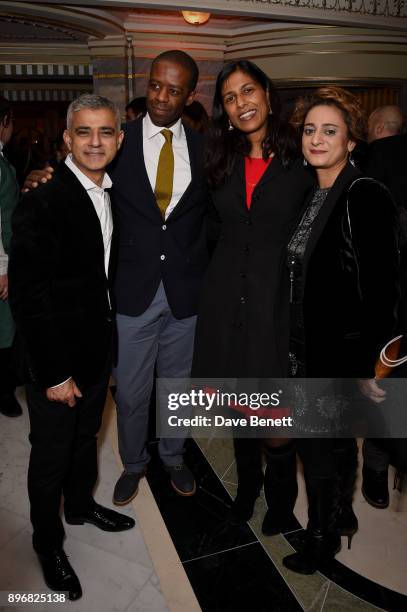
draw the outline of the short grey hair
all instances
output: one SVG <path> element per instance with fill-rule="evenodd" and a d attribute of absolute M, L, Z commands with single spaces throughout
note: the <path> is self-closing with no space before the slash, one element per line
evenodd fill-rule
<path fill-rule="evenodd" d="M 74 113 L 84 109 L 91 109 L 96 110 L 106 108 L 110 110 L 114 113 L 116 121 L 116 127 L 119 132 L 121 125 L 121 118 L 119 109 L 117 107 L 109 98 L 94 94 L 82 94 L 82 95 L 70 103 L 67 112 L 67 130 L 71 129 Z"/>

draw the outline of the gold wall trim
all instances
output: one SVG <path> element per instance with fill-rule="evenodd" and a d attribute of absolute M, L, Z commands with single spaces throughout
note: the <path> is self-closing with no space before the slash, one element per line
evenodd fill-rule
<path fill-rule="evenodd" d="M 289 57 L 305 55 L 380 55 L 384 56 L 391 55 L 400 56 L 407 55 L 407 51 L 394 51 L 364 50 L 347 50 L 331 50 L 311 51 L 303 50 L 305 51 L 290 52 L 282 52 L 274 53 L 245 55 L 244 59 L 258 59 L 278 57 Z M 227 59 L 228 53 L 225 54 L 225 59 Z"/>
<path fill-rule="evenodd" d="M 321 83 L 327 84 L 334 83 L 339 83 L 343 85 L 358 87 L 369 85 L 373 85 L 379 87 L 392 85 L 397 87 L 401 87 L 407 85 L 407 77 L 406 80 L 397 78 L 369 77 L 363 76 L 341 77 L 328 76 L 324 77 L 308 77 L 286 78 L 279 78 L 273 79 L 273 83 L 277 86 L 281 86 L 287 88 L 297 88 L 303 85 L 309 86 L 314 83 L 316 87 L 319 87 Z"/>
<path fill-rule="evenodd" d="M 113 73 L 109 74 L 101 73 L 95 73 L 93 74 L 93 78 L 94 80 L 105 79 L 110 79 L 127 78 L 125 79 L 133 78 L 133 75 L 128 75 L 124 73 Z"/>
<path fill-rule="evenodd" d="M 367 46 L 378 45 L 382 46 L 389 45 L 407 47 L 407 37 L 405 41 L 375 40 L 334 40 L 336 41 L 328 40 L 305 40 L 294 42 L 286 42 L 273 44 L 275 39 L 268 40 L 266 41 L 271 48 L 316 45 L 332 44 L 339 45 L 369 45 Z M 253 46 L 248 47 L 234 48 L 228 46 L 225 52 L 240 52 L 253 51 L 254 46 L 259 42 L 257 41 L 253 41 Z M 262 48 L 266 47 L 268 45 L 264 45 Z"/>
<path fill-rule="evenodd" d="M 123 78 L 127 79 L 148 78 L 149 73 L 135 73 L 131 74 L 119 73 L 93 73 L 93 79 L 110 79 Z M 214 81 L 217 77 L 213 75 L 200 75 L 199 81 Z"/>

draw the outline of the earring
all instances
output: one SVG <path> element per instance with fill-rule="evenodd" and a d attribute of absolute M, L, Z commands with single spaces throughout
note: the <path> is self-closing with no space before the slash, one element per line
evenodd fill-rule
<path fill-rule="evenodd" d="M 351 152 L 349 155 L 349 158 L 348 158 L 351 165 L 354 167 L 356 166 L 355 162 L 351 155 Z"/>
<path fill-rule="evenodd" d="M 308 164 L 307 160 L 304 158 L 303 161 L 303 165 L 305 168 Z"/>
<path fill-rule="evenodd" d="M 228 131 L 232 131 L 234 128 L 234 127 L 231 122 L 229 118 L 228 123 Z"/>
<path fill-rule="evenodd" d="M 269 115 L 272 115 L 273 113 L 272 109 L 271 108 L 270 102 L 268 102 L 269 110 Z"/>

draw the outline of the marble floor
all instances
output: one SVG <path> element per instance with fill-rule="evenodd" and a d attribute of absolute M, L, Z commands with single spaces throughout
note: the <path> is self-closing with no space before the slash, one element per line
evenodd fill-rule
<path fill-rule="evenodd" d="M 66 535 L 65 550 L 82 583 L 84 597 L 76 602 L 52 604 L 36 604 L 21 606 L 21 610 L 32 608 L 36 610 L 60 610 L 66 607 L 73 612 L 163 612 L 169 609 L 161 590 L 160 583 L 138 521 L 136 527 L 131 531 L 120 533 L 110 533 L 102 532 L 91 525 L 75 526 L 65 525 Z M 26 487 L 26 480 L 29 451 L 28 435 L 29 423 L 22 389 L 19 389 L 19 398 L 25 410 L 22 417 L 11 419 L 0 414 L 0 591 L 5 592 L 11 591 L 41 593 L 53 593 L 44 584 L 40 568 L 31 544 L 31 526 L 29 520 L 29 508 Z M 111 406 L 107 406 L 104 416 L 104 423 L 99 439 L 100 478 L 95 496 L 97 501 L 110 507 L 113 488 L 120 471 L 108 432 L 113 413 Z M 124 508 L 123 512 L 136 518 L 134 509 L 131 505 Z M 20 607 L 0 607 L 1 610 L 20 610 Z"/>
<path fill-rule="evenodd" d="M 296 531 L 268 538 L 261 535 L 261 524 L 265 509 L 265 499 L 260 495 L 250 525 L 233 525 L 227 520 L 231 499 L 236 490 L 236 476 L 231 440 L 214 440 L 187 441 L 187 460 L 193 469 L 199 483 L 197 494 L 191 498 L 180 498 L 172 489 L 158 459 L 154 442 L 150 443 L 151 459 L 147 478 L 141 480 L 138 497 L 122 511 L 136 518 L 136 528 L 122 534 L 108 534 L 90 526 L 66 526 L 67 537 L 65 549 L 82 582 L 84 594 L 82 600 L 62 604 L 30 605 L 36 610 L 74 610 L 82 612 L 160 612 L 166 610 L 177 612 L 241 612 L 293 612 L 302 610 L 327 612 L 387 610 L 397 612 L 407 611 L 407 494 L 392 490 L 390 509 L 376 511 L 364 501 L 358 485 L 355 500 L 355 509 L 361 526 L 348 551 L 345 542 L 329 575 L 301 576 L 288 571 L 282 564 L 282 558 L 291 551 L 306 521 L 306 500 L 302 476 L 298 475 L 300 490 L 295 511 L 299 523 Z M 12 419 L 0 416 L 0 591 L 47 593 L 35 555 L 32 550 L 26 482 L 29 449 L 27 412 L 24 405 L 24 417 Z M 114 403 L 109 394 L 99 440 L 100 478 L 95 497 L 101 503 L 110 507 L 113 488 L 121 469 L 118 453 Z M 20 610 L 20 607 L 7 607 L 0 602 L 0 610 Z M 19 389 L 19 398 L 24 403 L 23 392 Z"/>

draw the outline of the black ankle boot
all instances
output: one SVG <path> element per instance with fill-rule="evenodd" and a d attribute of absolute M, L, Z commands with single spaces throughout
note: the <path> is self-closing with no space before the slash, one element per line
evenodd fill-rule
<path fill-rule="evenodd" d="M 238 477 L 238 487 L 236 496 L 231 507 L 231 519 L 244 522 L 250 520 L 253 514 L 254 507 L 256 500 L 260 493 L 263 483 L 261 444 L 260 440 L 256 439 L 234 439 L 234 445 L 236 465 Z"/>
<path fill-rule="evenodd" d="M 362 473 L 363 473 L 362 493 L 367 502 L 372 506 L 379 509 L 384 509 L 388 507 L 389 503 L 388 476 L 388 470 L 378 471 L 369 468 L 368 466 L 364 465 Z"/>
<path fill-rule="evenodd" d="M 356 440 L 344 440 L 345 444 L 339 448 L 335 448 L 334 452 L 335 456 L 338 493 L 338 501 L 337 528 L 341 536 L 346 536 L 348 539 L 348 549 L 350 549 L 353 536 L 358 531 L 358 520 L 353 510 L 352 504 L 354 488 L 356 477 L 358 458 L 358 450 Z"/>
<path fill-rule="evenodd" d="M 315 478 L 306 481 L 309 510 L 309 518 L 304 545 L 300 551 L 287 556 L 283 560 L 283 564 L 292 571 L 303 574 L 313 574 L 318 568 L 322 568 L 334 559 L 335 555 L 340 549 L 341 545 L 340 536 L 336 526 L 336 514 L 335 510 L 337 506 L 336 483 L 336 478 Z"/>
<path fill-rule="evenodd" d="M 271 536 L 279 533 L 297 528 L 298 524 L 293 513 L 294 507 L 298 491 L 296 474 L 297 470 L 296 453 L 295 443 L 291 442 L 283 446 L 275 448 L 269 447 L 266 453 L 267 463 L 264 478 L 264 491 L 268 509 L 264 518 L 262 526 L 262 531 L 264 535 Z"/>

